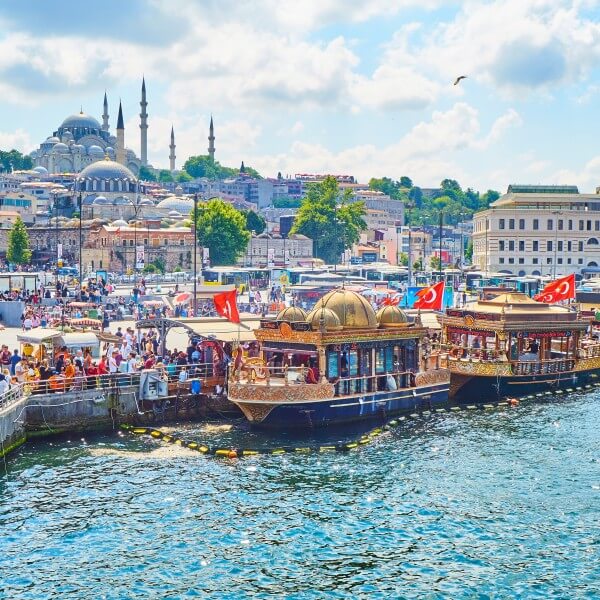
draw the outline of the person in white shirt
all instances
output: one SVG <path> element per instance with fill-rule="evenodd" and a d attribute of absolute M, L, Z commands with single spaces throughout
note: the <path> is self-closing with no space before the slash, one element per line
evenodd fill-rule
<path fill-rule="evenodd" d="M 111 354 L 108 360 L 108 366 L 109 374 L 113 374 L 118 372 L 118 367 L 116 357 L 118 353 L 115 349 Z"/>
<path fill-rule="evenodd" d="M 4 394 L 9 391 L 10 387 L 8 382 L 4 374 L 0 374 L 0 397 Z"/>
<path fill-rule="evenodd" d="M 15 365 L 15 376 L 17 379 L 18 383 L 23 383 L 25 380 L 25 369 L 22 360 Z"/>

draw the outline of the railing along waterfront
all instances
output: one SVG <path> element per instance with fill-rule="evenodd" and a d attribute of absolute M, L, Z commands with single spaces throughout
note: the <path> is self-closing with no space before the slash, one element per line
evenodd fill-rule
<path fill-rule="evenodd" d="M 191 363 L 184 365 L 176 365 L 175 369 L 169 369 L 165 366 L 161 366 L 127 373 L 119 372 L 99 375 L 95 374 L 76 375 L 72 377 L 54 376 L 46 380 L 31 380 L 13 385 L 0 399 L 1 408 L 5 397 L 9 403 L 13 398 L 31 394 L 36 395 L 82 391 L 95 389 L 102 390 L 108 390 L 115 387 L 139 386 L 142 371 L 151 371 L 156 373 L 168 383 L 186 383 L 193 379 L 207 379 L 218 377 L 225 379 L 224 371 L 218 370 L 213 363 Z M 183 370 L 187 374 L 182 377 Z"/>
<path fill-rule="evenodd" d="M 0 409 L 6 408 L 17 401 L 21 400 L 26 394 L 25 385 L 23 384 L 15 384 L 8 390 L 0 396 Z"/>

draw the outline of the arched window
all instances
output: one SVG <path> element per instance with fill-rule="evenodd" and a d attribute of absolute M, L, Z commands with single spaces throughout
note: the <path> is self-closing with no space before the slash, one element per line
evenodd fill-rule
<path fill-rule="evenodd" d="M 587 245 L 599 245 L 599 242 L 597 238 L 589 238 L 587 241 Z"/>
<path fill-rule="evenodd" d="M 541 274 L 539 270 L 534 270 L 532 273 L 533 276 L 540 276 Z"/>
<path fill-rule="evenodd" d="M 520 270 L 518 273 L 519 276 L 522 277 L 526 275 L 526 272 L 524 270 Z"/>
<path fill-rule="evenodd" d="M 586 265 L 589 267 L 597 267 L 598 265 L 595 261 L 591 261 Z"/>

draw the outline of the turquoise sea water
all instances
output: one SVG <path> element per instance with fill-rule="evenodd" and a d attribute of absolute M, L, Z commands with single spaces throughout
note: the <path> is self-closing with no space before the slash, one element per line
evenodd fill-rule
<path fill-rule="evenodd" d="M 0 598 L 296 598 L 600 598 L 600 394 L 595 392 L 544 403 L 523 403 L 516 409 L 436 415 L 377 438 L 373 444 L 347 454 L 264 456 L 232 461 L 207 458 L 187 450 L 128 435 L 74 436 L 31 442 L 7 459 L 8 474 L 0 475 Z M 245 431 L 227 431 L 197 425 L 186 427 L 187 436 L 225 445 L 256 446 L 268 442 L 266 436 Z"/>

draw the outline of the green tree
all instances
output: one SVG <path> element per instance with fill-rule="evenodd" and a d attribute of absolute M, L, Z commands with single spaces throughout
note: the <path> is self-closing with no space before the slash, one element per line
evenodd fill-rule
<path fill-rule="evenodd" d="M 176 181 L 182 183 L 180 182 L 185 182 L 190 181 L 193 179 L 186 171 L 182 171 L 177 174 Z"/>
<path fill-rule="evenodd" d="M 410 189 L 413 187 L 413 183 L 411 179 L 410 178 L 406 176 L 402 176 L 399 181 L 399 184 L 401 188 Z"/>
<path fill-rule="evenodd" d="M 160 182 L 166 183 L 167 182 L 172 182 L 175 180 L 174 179 L 171 172 L 167 169 L 163 169 L 159 171 L 158 180 Z"/>
<path fill-rule="evenodd" d="M 251 235 L 246 228 L 246 219 L 244 215 L 229 204 L 220 199 L 213 199 L 206 203 L 198 204 L 197 215 L 197 223 L 198 240 L 201 246 L 209 248 L 211 263 L 216 266 L 221 265 L 233 265 L 241 254 L 245 252 Z M 191 216 L 193 220 L 193 210 Z"/>
<path fill-rule="evenodd" d="M 423 261 L 421 257 L 419 257 L 413 264 L 413 269 L 416 271 L 422 271 L 423 269 Z"/>
<path fill-rule="evenodd" d="M 366 229 L 364 217 L 366 213 L 364 202 L 351 202 L 352 192 L 349 188 L 340 196 L 338 182 L 334 177 L 328 176 L 323 181 L 309 185 L 306 196 L 302 202 L 293 227 L 291 233 L 299 233 L 313 239 L 315 255 L 330 264 L 337 261 L 343 251 L 359 240 L 360 232 Z"/>
<path fill-rule="evenodd" d="M 400 255 L 400 265 L 403 266 L 408 266 L 408 254 L 404 252 L 401 252 Z"/>
<path fill-rule="evenodd" d="M 12 170 L 27 170 L 32 168 L 33 164 L 31 157 L 23 154 L 15 149 L 8 151 L 0 150 L 0 171 L 9 172 Z"/>
<path fill-rule="evenodd" d="M 251 232 L 251 231 L 255 231 L 258 236 L 266 229 L 266 221 L 263 217 L 252 210 L 248 210 L 246 211 L 242 211 L 245 217 L 246 221 L 246 229 Z"/>
<path fill-rule="evenodd" d="M 151 181 L 153 182 L 157 180 L 157 178 L 153 170 L 144 165 L 142 165 L 139 170 L 138 177 L 140 180 L 147 181 Z"/>
<path fill-rule="evenodd" d="M 25 265 L 30 263 L 32 254 L 30 247 L 29 236 L 25 225 L 21 218 L 18 216 L 10 231 L 8 237 L 8 244 L 6 256 L 8 262 L 17 265 Z"/>
<path fill-rule="evenodd" d="M 205 177 L 209 179 L 224 179 L 228 177 L 233 177 L 239 175 L 239 169 L 223 166 L 217 161 L 213 161 L 209 155 L 199 155 L 195 156 L 190 156 L 184 164 L 183 169 L 193 178 Z M 245 166 L 244 171 L 248 176 L 259 178 L 261 177 L 256 170 L 249 166 Z"/>
<path fill-rule="evenodd" d="M 473 254 L 473 243 L 472 239 L 470 239 L 465 250 L 464 255 L 465 261 L 470 263 L 472 262 Z"/>
<path fill-rule="evenodd" d="M 435 271 L 437 271 L 441 269 L 441 261 L 439 257 L 437 256 L 432 256 L 430 260 L 430 264 L 431 268 Z"/>

